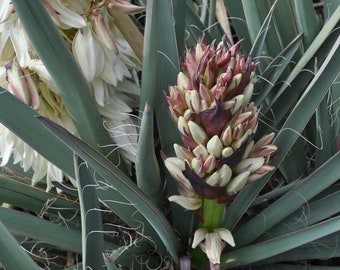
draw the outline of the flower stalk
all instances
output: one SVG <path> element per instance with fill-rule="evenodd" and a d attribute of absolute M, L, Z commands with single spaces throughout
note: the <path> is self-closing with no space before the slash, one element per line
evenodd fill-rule
<path fill-rule="evenodd" d="M 169 200 L 174 202 L 189 210 L 194 210 L 199 220 L 199 226 L 194 235 L 192 249 L 199 245 L 208 258 L 215 269 L 219 264 L 221 254 L 225 245 L 235 246 L 231 231 L 220 227 L 227 203 L 232 201 L 239 192 L 247 185 L 256 180 L 269 171 L 275 168 L 269 164 L 271 154 L 277 150 L 276 146 L 270 144 L 275 134 L 266 135 L 255 143 L 254 139 L 259 119 L 259 111 L 251 101 L 254 86 L 255 70 L 256 65 L 252 60 L 251 56 L 245 57 L 240 52 L 241 41 L 232 46 L 228 45 L 225 38 L 220 42 L 215 49 L 215 43 L 206 46 L 201 39 L 195 48 L 188 48 L 182 65 L 183 71 L 178 74 L 177 85 L 169 87 L 169 96 L 165 97 L 168 103 L 169 113 L 177 127 L 184 145 L 173 145 L 177 156 L 165 158 L 165 165 L 177 183 L 180 195 L 170 196 Z M 194 257 L 199 257 L 196 251 Z"/>
<path fill-rule="evenodd" d="M 199 227 L 208 229 L 209 232 L 212 232 L 215 228 L 219 228 L 221 225 L 225 209 L 225 205 L 224 203 L 220 203 L 215 199 L 205 199 L 203 200 L 202 209 L 202 222 L 200 222 Z"/>

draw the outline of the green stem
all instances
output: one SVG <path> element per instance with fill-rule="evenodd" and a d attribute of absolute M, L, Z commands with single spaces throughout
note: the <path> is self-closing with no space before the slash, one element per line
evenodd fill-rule
<path fill-rule="evenodd" d="M 216 201 L 218 200 L 204 199 L 203 198 L 202 215 L 202 222 L 199 223 L 199 228 L 204 228 L 208 229 L 209 232 L 213 232 L 214 229 L 220 227 L 222 222 L 223 212 L 224 214 L 225 204 L 223 203 L 221 204 Z M 198 247 L 193 250 L 192 257 L 192 263 L 193 269 L 200 269 L 203 264 L 204 266 L 207 261 L 207 257 L 206 254 L 202 251 L 200 247 Z"/>
<path fill-rule="evenodd" d="M 199 224 L 200 229 L 201 228 L 207 228 L 210 232 L 214 230 L 215 228 L 219 228 L 221 225 L 223 215 L 225 207 L 225 204 L 221 204 L 216 201 L 218 200 L 204 199 L 203 204 L 203 222 Z"/>

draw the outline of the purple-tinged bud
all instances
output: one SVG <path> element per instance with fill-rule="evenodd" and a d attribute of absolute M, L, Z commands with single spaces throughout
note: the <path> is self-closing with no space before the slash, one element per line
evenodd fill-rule
<path fill-rule="evenodd" d="M 207 102 L 208 106 L 210 106 L 213 102 L 214 101 L 209 90 L 205 85 L 201 83 L 199 87 L 199 94 L 201 99 Z"/>
<path fill-rule="evenodd" d="M 232 137 L 232 129 L 230 125 L 229 125 L 222 131 L 220 139 L 224 146 L 227 146 L 231 144 L 233 140 Z"/>
<path fill-rule="evenodd" d="M 177 144 L 174 144 L 174 149 L 177 157 L 182 160 L 188 160 L 186 161 L 191 162 L 192 158 L 194 158 L 194 156 L 190 149 L 184 147 Z"/>
<path fill-rule="evenodd" d="M 241 138 L 237 140 L 232 143 L 232 148 L 235 150 L 239 148 L 243 143 L 244 142 L 249 138 L 249 136 L 253 134 L 253 131 L 251 130 L 247 130 Z"/>
<path fill-rule="evenodd" d="M 224 54 L 220 57 L 218 57 L 217 64 L 219 66 L 223 66 L 227 64 L 230 60 L 231 56 L 231 52 L 230 51 L 226 51 L 228 52 Z M 222 50 L 218 51 L 221 52 L 222 52 Z"/>
<path fill-rule="evenodd" d="M 266 146 L 258 147 L 257 148 L 252 150 L 252 151 L 249 155 L 250 158 L 262 157 L 266 157 L 269 156 L 276 151 L 277 151 L 277 147 L 274 145 L 264 145 Z"/>
<path fill-rule="evenodd" d="M 166 98 L 170 106 L 168 107 L 176 107 L 176 111 L 177 109 L 179 113 L 183 113 L 183 111 L 186 107 L 186 102 L 184 92 L 177 86 L 170 86 L 169 89 L 170 96 L 166 96 Z"/>
<path fill-rule="evenodd" d="M 259 112 L 258 114 L 258 112 L 254 112 L 252 116 L 249 120 L 245 128 L 248 129 L 255 129 L 258 123 Z"/>
<path fill-rule="evenodd" d="M 203 165 L 203 169 L 204 173 L 211 173 L 216 167 L 216 157 L 213 155 L 209 155 L 207 159 L 205 161 Z"/>
<path fill-rule="evenodd" d="M 254 182 L 255 181 L 262 177 L 265 174 L 270 171 L 274 170 L 275 168 L 274 166 L 267 164 L 264 165 L 256 171 L 250 174 L 250 176 L 248 178 L 248 183 Z"/>
<path fill-rule="evenodd" d="M 266 145 L 270 144 L 273 140 L 275 135 L 275 133 L 271 133 L 269 134 L 268 134 L 263 137 L 255 143 L 253 150 L 257 150 L 256 149 L 265 145 Z"/>
<path fill-rule="evenodd" d="M 232 127 L 236 127 L 243 124 L 245 121 L 249 119 L 249 117 L 254 113 L 252 112 L 248 111 L 240 114 L 235 115 L 235 116 L 232 121 L 231 124 Z"/>
<path fill-rule="evenodd" d="M 233 131 L 232 138 L 233 140 L 237 140 L 241 138 L 243 134 L 243 129 L 242 124 L 240 124 L 234 128 Z"/>

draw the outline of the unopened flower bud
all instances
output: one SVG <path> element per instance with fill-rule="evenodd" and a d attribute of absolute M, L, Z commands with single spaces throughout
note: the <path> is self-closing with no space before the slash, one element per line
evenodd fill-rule
<path fill-rule="evenodd" d="M 274 166 L 267 164 L 266 164 L 254 172 L 250 174 L 249 178 L 248 176 L 248 181 L 249 183 L 253 182 L 258 179 L 262 177 L 265 174 L 270 171 L 274 170 L 275 168 Z"/>
<path fill-rule="evenodd" d="M 197 144 L 205 144 L 208 138 L 205 132 L 202 128 L 202 127 L 195 123 L 196 122 L 190 121 L 188 123 L 189 130 L 190 128 L 190 132 L 192 136 L 192 137 Z"/>
<path fill-rule="evenodd" d="M 205 161 L 203 165 L 203 169 L 205 173 L 210 173 L 215 169 L 216 163 L 216 159 L 214 155 L 209 155 L 207 159 Z"/>
<path fill-rule="evenodd" d="M 253 158 L 258 157 L 265 157 L 270 155 L 276 151 L 277 151 L 277 147 L 274 145 L 264 145 L 266 146 L 258 147 L 255 149 L 253 149 L 249 156 L 249 157 Z"/>
<path fill-rule="evenodd" d="M 190 133 L 188 124 L 184 117 L 182 116 L 181 115 L 178 119 L 178 121 L 177 126 L 179 131 L 183 134 L 188 134 Z"/>
<path fill-rule="evenodd" d="M 185 90 L 188 89 L 188 79 L 186 75 L 182 72 L 180 72 L 177 77 L 177 85 L 181 90 Z"/>
<path fill-rule="evenodd" d="M 186 91 L 185 93 L 185 97 L 187 105 L 187 107 L 191 108 L 192 111 L 196 113 L 199 113 L 200 111 L 201 104 L 198 92 L 196 90 L 192 90 L 190 91 Z"/>
<path fill-rule="evenodd" d="M 252 82 L 250 82 L 245 88 L 243 92 L 244 97 L 243 102 L 243 106 L 247 106 L 249 103 L 251 99 L 253 92 L 254 87 L 254 83 Z"/>
<path fill-rule="evenodd" d="M 232 147 L 225 147 L 222 151 L 222 157 L 228 157 L 232 155 L 234 151 Z"/>
<path fill-rule="evenodd" d="M 224 186 L 228 184 L 232 176 L 232 171 L 230 167 L 226 164 L 223 164 L 221 168 L 217 171 L 220 177 L 219 184 L 220 186 Z"/>
<path fill-rule="evenodd" d="M 91 15 L 91 19 L 93 30 L 97 38 L 102 44 L 103 45 L 116 54 L 116 55 L 119 54 L 119 50 L 112 35 L 108 25 L 107 18 L 108 17 L 104 17 L 102 13 L 97 13 L 99 14 L 95 14 Z"/>
<path fill-rule="evenodd" d="M 205 179 L 206 183 L 210 185 L 211 186 L 215 186 L 219 183 L 220 179 L 220 176 L 218 172 L 214 172 L 214 173 Z"/>
<path fill-rule="evenodd" d="M 191 161 L 191 167 L 192 169 L 197 175 L 202 176 L 203 174 L 203 163 L 202 158 L 193 158 Z"/>
<path fill-rule="evenodd" d="M 247 130 L 244 134 L 240 139 L 238 139 L 232 143 L 232 147 L 234 150 L 238 149 L 247 138 L 252 134 L 253 134 L 253 130 Z"/>
<path fill-rule="evenodd" d="M 247 171 L 253 172 L 257 170 L 264 164 L 265 160 L 263 157 L 258 157 L 256 158 L 250 158 L 242 160 L 238 165 L 234 167 L 234 171 L 237 175 L 238 174 L 242 172 Z"/>
<path fill-rule="evenodd" d="M 229 146 L 232 142 L 232 129 L 230 125 L 228 125 L 222 132 L 220 139 L 224 146 Z"/>
<path fill-rule="evenodd" d="M 26 104 L 30 106 L 35 110 L 39 110 L 40 100 L 38 91 L 31 77 L 27 71 L 19 66 L 15 65 L 13 61 L 6 63 L 6 79 L 8 83 L 8 91 L 10 92 L 20 100 Z"/>
<path fill-rule="evenodd" d="M 125 14 L 134 14 L 142 12 L 145 8 L 141 6 L 134 5 L 124 0 L 109 0 L 108 3 L 108 8 L 118 11 Z"/>
<path fill-rule="evenodd" d="M 245 171 L 243 172 L 232 179 L 231 180 L 228 184 L 226 189 L 227 193 L 235 193 L 239 191 L 247 184 L 248 178 L 250 174 L 250 172 L 249 171 Z"/>
<path fill-rule="evenodd" d="M 243 106 L 244 102 L 243 103 L 244 97 L 244 95 L 238 95 L 236 96 L 235 96 L 233 100 L 235 101 L 235 103 L 231 110 L 231 113 L 234 114 Z"/>
<path fill-rule="evenodd" d="M 192 158 L 194 158 L 194 156 L 190 150 L 181 146 L 177 144 L 174 144 L 174 149 L 177 157 L 182 160 L 186 160 L 190 162 L 191 162 Z"/>
<path fill-rule="evenodd" d="M 234 117 L 234 118 L 231 124 L 233 128 L 234 127 L 237 126 L 241 124 L 247 120 L 253 113 L 249 111 L 242 113 Z"/>
<path fill-rule="evenodd" d="M 209 90 L 205 85 L 201 83 L 199 87 L 199 94 L 202 100 L 204 100 L 207 104 L 209 107 L 213 101 L 213 98 L 212 98 Z"/>
<path fill-rule="evenodd" d="M 223 148 L 223 147 L 222 143 L 217 135 L 215 135 L 208 141 L 207 146 L 207 148 L 208 152 L 216 157 L 221 157 L 222 152 Z"/>
<path fill-rule="evenodd" d="M 235 128 L 234 128 L 232 136 L 233 140 L 237 140 L 240 139 L 243 134 L 243 128 L 242 124 L 237 125 Z"/>
<path fill-rule="evenodd" d="M 267 145 L 271 143 L 275 135 L 275 133 L 272 133 L 268 134 L 263 137 L 259 140 L 258 140 L 254 146 L 254 150 L 265 145 Z"/>
<path fill-rule="evenodd" d="M 190 183 L 188 179 L 183 175 L 183 172 L 185 168 L 185 163 L 184 161 L 179 159 L 179 158 L 174 157 L 170 157 L 164 160 L 164 162 L 165 166 L 173 177 L 179 181 L 181 181 L 187 185 L 190 185 Z"/>
<path fill-rule="evenodd" d="M 217 233 L 207 233 L 205 239 L 205 248 L 204 248 L 208 258 L 212 264 L 220 264 L 220 258 L 225 245 Z"/>
<path fill-rule="evenodd" d="M 173 195 L 168 198 L 168 199 L 170 202 L 174 202 L 178 204 L 184 208 L 188 210 L 195 210 L 199 209 L 202 205 L 202 201 L 200 198 L 194 197 L 189 197 L 177 195 Z"/>
<path fill-rule="evenodd" d="M 227 94 L 231 92 L 234 88 L 238 86 L 241 81 L 242 77 L 242 74 L 240 73 L 238 74 L 237 74 L 234 76 L 233 77 L 230 84 L 227 88 L 226 92 Z"/>
<path fill-rule="evenodd" d="M 205 161 L 209 155 L 209 154 L 206 148 L 201 144 L 198 145 L 198 146 L 194 148 L 192 152 L 193 152 L 193 153 L 197 158 L 201 156 Z"/>

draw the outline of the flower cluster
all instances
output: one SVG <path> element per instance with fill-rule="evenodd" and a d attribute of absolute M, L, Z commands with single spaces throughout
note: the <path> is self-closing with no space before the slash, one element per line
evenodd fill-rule
<path fill-rule="evenodd" d="M 110 11 L 132 13 L 143 11 L 142 7 L 135 6 L 123 0 L 96 1 L 92 0 L 83 1 L 79 0 L 58 1 L 50 0 L 43 0 L 42 2 L 68 45 L 79 65 L 89 85 L 99 111 L 107 128 L 117 145 L 122 148 L 123 157 L 130 162 L 134 162 L 136 154 L 137 132 L 133 120 L 129 115 L 132 110 L 139 102 L 140 87 L 129 79 L 132 75 L 130 69 L 138 70 L 142 67 L 140 61 L 110 16 Z M 55 85 L 48 72 L 35 52 L 33 47 L 25 32 L 10 0 L 3 0 L 0 5 L 0 85 L 10 92 L 23 102 L 30 106 L 40 114 L 56 122 L 77 136 L 77 131 L 63 103 Z M 32 183 L 42 180 L 46 176 L 48 191 L 51 187 L 52 181 L 62 181 L 64 176 L 63 172 L 42 157 L 30 147 L 18 138 L 4 126 L 0 125 L 0 165 L 3 166 L 7 164 L 12 153 L 15 164 L 19 162 L 25 171 L 32 168 L 34 172 Z"/>
<path fill-rule="evenodd" d="M 209 211 L 203 207 L 206 200 L 215 200 L 217 204 L 224 204 L 232 199 L 243 187 L 259 178 L 267 172 L 275 168 L 269 164 L 271 154 L 278 149 L 271 142 L 275 134 L 266 135 L 255 143 L 254 136 L 258 125 L 259 111 L 251 101 L 254 85 L 254 70 L 256 66 L 251 57 L 246 58 L 239 51 L 241 42 L 229 47 L 224 39 L 215 49 L 215 44 L 205 45 L 202 38 L 195 48 L 188 48 L 182 66 L 184 72 L 179 73 L 176 85 L 169 88 L 169 94 L 166 98 L 171 116 L 177 126 L 184 146 L 176 144 L 174 146 L 176 157 L 169 157 L 165 159 L 165 165 L 177 183 L 180 195 L 170 196 L 169 200 L 177 203 L 186 209 L 195 210 L 199 215 L 202 227 L 206 223 L 204 211 Z M 220 262 L 216 258 L 212 259 L 211 252 L 207 250 L 207 245 L 211 246 L 211 238 L 225 240 L 212 231 L 216 228 L 209 228 L 206 232 L 205 250 L 210 260 L 216 263 Z M 230 239 L 229 244 L 234 243 Z"/>

